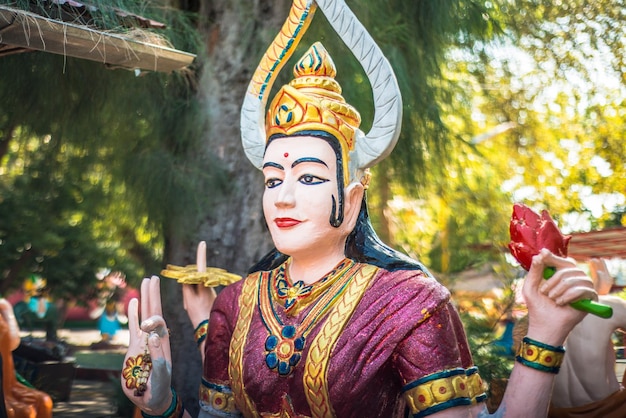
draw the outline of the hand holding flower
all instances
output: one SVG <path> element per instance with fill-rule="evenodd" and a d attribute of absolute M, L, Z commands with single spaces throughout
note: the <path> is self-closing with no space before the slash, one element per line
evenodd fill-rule
<path fill-rule="evenodd" d="M 540 253 L 543 248 L 547 249 L 554 254 L 560 257 L 567 257 L 567 249 L 571 236 L 563 236 L 547 211 L 542 211 L 540 216 L 527 206 L 518 203 L 514 205 L 510 228 L 511 241 L 509 247 L 511 253 L 525 270 L 529 271 L 534 256 Z M 605 318 L 612 317 L 612 307 L 590 300 L 578 300 L 570 304 L 573 308 Z M 543 270 L 543 278 L 548 279 L 554 275 L 556 270 L 552 265 Z"/>

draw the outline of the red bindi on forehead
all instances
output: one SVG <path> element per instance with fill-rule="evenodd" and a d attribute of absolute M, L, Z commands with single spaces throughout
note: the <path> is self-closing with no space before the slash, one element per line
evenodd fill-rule
<path fill-rule="evenodd" d="M 289 153 L 287 152 L 286 153 L 285 151 L 284 156 L 286 159 L 289 155 Z"/>

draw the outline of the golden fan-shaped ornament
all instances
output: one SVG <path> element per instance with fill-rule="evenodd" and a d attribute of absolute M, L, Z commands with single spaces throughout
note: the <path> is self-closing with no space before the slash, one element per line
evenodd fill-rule
<path fill-rule="evenodd" d="M 225 286 L 241 280 L 243 278 L 236 274 L 231 273 L 221 268 L 207 267 L 205 272 L 199 272 L 196 265 L 178 266 L 168 264 L 161 272 L 161 276 L 177 280 L 178 283 L 185 284 L 201 284 L 207 287 Z"/>

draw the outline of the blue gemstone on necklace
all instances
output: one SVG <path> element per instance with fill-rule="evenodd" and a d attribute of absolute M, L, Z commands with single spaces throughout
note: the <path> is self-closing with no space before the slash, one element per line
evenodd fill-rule
<path fill-rule="evenodd" d="M 290 339 L 294 337 L 296 333 L 296 329 L 295 327 L 291 325 L 287 325 L 282 329 L 281 334 L 283 337 L 284 338 L 288 338 Z"/>
<path fill-rule="evenodd" d="M 305 338 L 302 336 L 294 340 L 294 347 L 295 349 L 300 351 L 303 350 L 305 343 Z"/>
<path fill-rule="evenodd" d="M 288 363 L 281 361 L 278 366 L 278 373 L 281 375 L 286 375 L 290 374 L 291 370 L 291 366 Z"/>
<path fill-rule="evenodd" d="M 275 352 L 271 352 L 266 355 L 266 361 L 265 359 L 267 366 L 271 369 L 273 369 L 277 367 L 279 362 L 278 358 Z"/>
<path fill-rule="evenodd" d="M 277 346 L 278 342 L 278 337 L 273 335 L 271 335 L 267 337 L 265 344 L 265 349 L 268 351 L 274 350 Z"/>
<path fill-rule="evenodd" d="M 301 358 L 301 356 L 299 353 L 295 353 L 290 357 L 289 362 L 290 366 L 294 366 L 298 363 Z"/>

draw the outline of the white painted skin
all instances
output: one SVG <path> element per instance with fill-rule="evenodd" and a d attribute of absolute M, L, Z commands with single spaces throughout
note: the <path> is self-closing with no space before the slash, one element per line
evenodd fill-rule
<path fill-rule="evenodd" d="M 275 246 L 279 251 L 292 257 L 290 268 L 290 276 L 309 284 L 318 280 L 345 258 L 344 250 L 347 237 L 355 226 L 363 194 L 363 186 L 359 183 L 354 183 L 345 188 L 344 193 L 343 222 L 337 227 L 330 225 L 333 198 L 338 203 L 337 158 L 331 146 L 324 140 L 312 137 L 278 138 L 268 145 L 264 159 L 263 173 L 265 180 L 265 190 L 263 196 L 263 208 L 266 221 Z"/>

